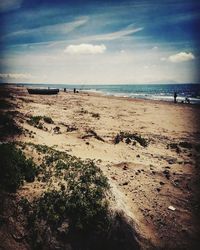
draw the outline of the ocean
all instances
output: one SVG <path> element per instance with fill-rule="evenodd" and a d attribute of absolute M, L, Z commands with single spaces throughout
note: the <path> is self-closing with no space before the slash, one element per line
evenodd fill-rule
<path fill-rule="evenodd" d="M 104 85 L 94 85 L 78 84 L 80 85 L 74 84 L 20 84 L 28 87 L 32 86 L 36 87 L 43 87 L 58 88 L 61 90 L 65 88 L 68 90 L 72 90 L 75 88 L 80 91 L 83 91 L 99 93 L 106 95 L 124 97 L 136 98 L 156 100 L 173 101 L 174 92 L 178 93 L 177 94 L 177 101 L 180 102 L 184 101 L 186 97 L 190 99 L 190 104 L 200 104 L 200 84 L 131 84 L 109 85 L 110 84 Z"/>

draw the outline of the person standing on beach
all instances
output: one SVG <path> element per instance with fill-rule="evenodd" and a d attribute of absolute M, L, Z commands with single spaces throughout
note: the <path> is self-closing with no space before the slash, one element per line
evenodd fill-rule
<path fill-rule="evenodd" d="M 174 92 L 174 103 L 177 103 L 176 97 L 177 99 L 177 94 L 178 93 Z"/>

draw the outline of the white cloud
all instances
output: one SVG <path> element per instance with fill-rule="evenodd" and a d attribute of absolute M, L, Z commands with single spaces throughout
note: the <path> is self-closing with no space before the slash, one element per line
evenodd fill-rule
<path fill-rule="evenodd" d="M 0 75 L 0 79 L 3 80 L 26 80 L 34 78 L 31 74 L 23 73 L 10 73 L 4 74 L 6 73 L 1 73 Z"/>
<path fill-rule="evenodd" d="M 22 1 L 23 0 L 4 0 L 0 1 L 0 12 L 5 12 L 11 10 L 20 8 Z"/>
<path fill-rule="evenodd" d="M 168 60 L 164 57 L 160 58 L 160 61 L 164 61 Z"/>
<path fill-rule="evenodd" d="M 143 30 L 143 28 L 141 27 L 139 28 L 128 28 L 115 32 L 105 34 L 95 35 L 94 36 L 90 36 L 83 38 L 83 40 L 94 41 L 108 41 L 115 40 L 120 38 L 137 32 Z"/>
<path fill-rule="evenodd" d="M 195 56 L 191 53 L 184 52 L 180 52 L 180 53 L 175 54 L 168 57 L 168 59 L 170 62 L 177 63 L 181 62 L 188 61 L 195 59 Z"/>
<path fill-rule="evenodd" d="M 84 17 L 80 18 L 71 22 L 61 23 L 50 25 L 43 26 L 38 28 L 26 29 L 21 30 L 10 33 L 2 37 L 4 38 L 21 36 L 28 35 L 41 36 L 41 34 L 46 35 L 64 35 L 84 25 L 88 21 L 88 17 Z"/>
<path fill-rule="evenodd" d="M 72 55 L 75 54 L 101 54 L 105 52 L 106 48 L 107 47 L 103 44 L 99 45 L 87 44 L 80 44 L 78 45 L 70 45 L 65 48 L 64 52 Z"/>

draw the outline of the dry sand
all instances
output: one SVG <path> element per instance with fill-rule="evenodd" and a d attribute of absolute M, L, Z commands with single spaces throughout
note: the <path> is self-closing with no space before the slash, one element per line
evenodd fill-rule
<path fill-rule="evenodd" d="M 89 158 L 95 160 L 109 180 L 113 194 L 116 200 L 116 207 L 125 211 L 127 215 L 131 217 L 135 223 L 138 231 L 143 237 L 149 240 L 155 249 L 161 248 L 168 249 L 194 249 L 200 247 L 199 234 L 200 229 L 199 220 L 199 198 L 200 136 L 200 126 L 199 106 L 169 103 L 165 102 L 111 97 L 85 93 L 67 93 L 61 92 L 57 95 L 49 96 L 29 95 L 25 88 L 16 88 L 15 99 L 20 113 L 15 118 L 28 133 L 17 138 L 18 141 L 30 142 L 52 146 L 56 144 L 56 148 L 83 159 Z M 114 138 L 120 131 L 139 134 L 148 141 L 148 147 L 143 147 L 138 142 L 134 145 L 122 141 L 114 145 Z M 54 124 L 43 123 L 43 129 L 36 128 L 26 123 L 30 116 L 47 116 L 53 118 Z M 34 186 L 29 184 L 20 190 L 22 195 L 27 195 Z M 141 248 L 149 248 L 144 242 Z M 55 132 L 55 127 L 59 127 L 59 133 Z M 170 210 L 168 206 L 173 206 L 175 211 Z M 34 132 L 29 136 L 30 131 Z"/>

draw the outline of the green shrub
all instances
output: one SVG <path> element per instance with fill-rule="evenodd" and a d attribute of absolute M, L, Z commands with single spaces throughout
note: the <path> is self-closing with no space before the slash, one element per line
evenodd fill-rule
<path fill-rule="evenodd" d="M 188 142 L 180 142 L 179 145 L 184 148 L 191 149 L 192 147 L 192 143 Z"/>
<path fill-rule="evenodd" d="M 55 123 L 54 122 L 52 119 L 52 118 L 45 116 L 43 118 L 44 122 L 51 124 Z"/>
<path fill-rule="evenodd" d="M 28 121 L 29 124 L 33 126 L 38 126 L 40 121 L 42 118 L 42 116 L 31 116 L 29 120 Z"/>
<path fill-rule="evenodd" d="M 108 220 L 108 210 L 106 198 L 106 193 L 109 187 L 106 176 L 104 177 L 100 169 L 92 162 L 80 162 L 74 163 L 70 166 L 59 160 L 55 168 L 65 169 L 67 172 L 64 179 L 64 184 L 59 185 L 61 189 L 51 190 L 47 192 L 35 202 L 34 208 L 35 214 L 35 220 L 46 220 L 52 228 L 57 228 L 64 220 L 69 219 L 70 221 L 70 228 L 73 230 L 86 231 L 95 228 L 95 230 L 100 227 L 102 231 Z"/>
<path fill-rule="evenodd" d="M 1 126 L 0 133 L 0 138 L 5 138 L 6 136 L 10 136 L 18 134 L 21 134 L 22 130 L 21 127 L 18 126 L 14 120 L 12 115 L 7 113 L 1 113 L 0 116 L 0 128 Z"/>
<path fill-rule="evenodd" d="M 0 157 L 1 161 L 0 174 L 0 189 L 5 191 L 12 192 L 16 192 L 16 189 L 22 184 L 24 180 L 25 180 L 29 182 L 35 181 L 34 180 L 36 173 L 36 166 L 32 159 L 26 159 L 24 153 L 13 144 L 1 144 L 0 147 Z"/>
<path fill-rule="evenodd" d="M 84 161 L 65 152 L 58 151 L 50 147 L 39 145 L 29 144 L 28 145 L 35 148 L 39 152 L 43 154 L 43 161 L 41 165 L 41 170 L 40 174 L 44 174 L 44 178 L 48 179 L 46 183 L 47 191 L 38 198 L 31 202 L 23 198 L 20 202 L 22 210 L 27 217 L 27 241 L 30 245 L 31 249 L 86 249 L 90 250 L 95 249 L 126 249 L 128 250 L 140 248 L 135 247 L 135 240 L 133 236 L 132 228 L 126 222 L 121 215 L 116 215 L 111 212 L 108 207 L 108 201 L 107 197 L 109 189 L 107 178 L 103 174 L 101 170 L 91 160 Z M 45 178 L 49 173 L 51 178 Z M 51 180 L 52 175 L 54 183 Z"/>
<path fill-rule="evenodd" d="M 6 99 L 1 99 L 0 102 L 0 109 L 9 109 L 13 107 L 13 104 L 11 103 Z"/>
<path fill-rule="evenodd" d="M 38 152 L 45 154 L 46 153 L 49 151 L 49 147 L 48 146 L 39 144 L 35 144 L 29 143 L 30 146 L 34 146 Z"/>

